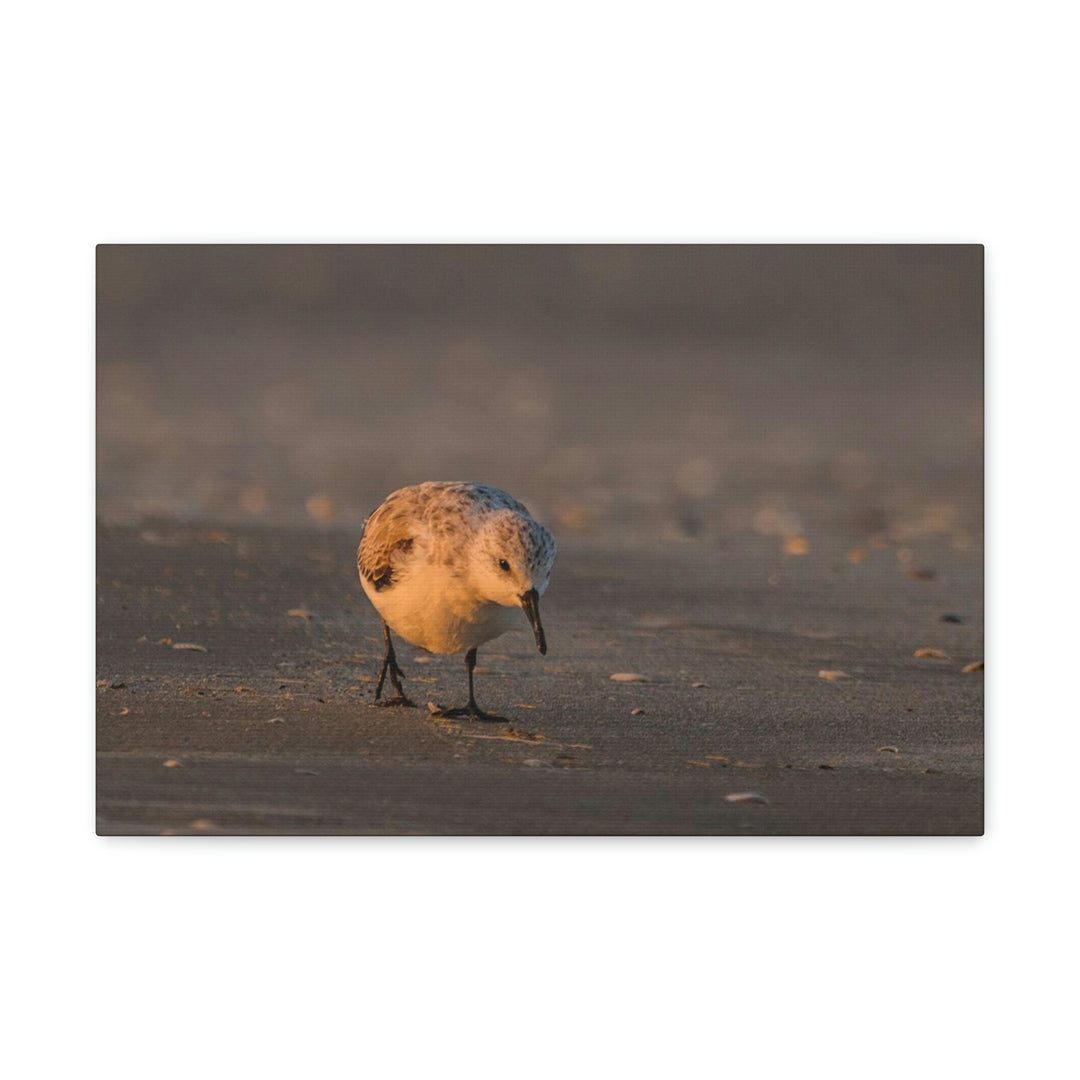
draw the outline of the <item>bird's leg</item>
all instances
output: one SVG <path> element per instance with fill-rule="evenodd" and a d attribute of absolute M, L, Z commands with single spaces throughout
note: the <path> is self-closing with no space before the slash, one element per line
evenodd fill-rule
<path fill-rule="evenodd" d="M 397 663 L 388 624 L 383 620 L 383 627 L 386 644 L 386 652 L 376 687 L 374 704 L 385 707 L 390 706 L 400 706 L 415 707 L 414 703 L 409 700 L 405 695 L 400 681 L 404 676 Z M 381 693 L 388 671 L 396 696 L 384 700 L 380 700 Z"/>
<path fill-rule="evenodd" d="M 476 703 L 474 693 L 474 679 L 473 670 L 476 664 L 477 650 L 474 646 L 466 652 L 465 659 L 469 685 L 469 700 L 466 707 L 441 711 L 439 715 L 447 717 L 462 717 L 467 716 L 477 720 L 499 722 L 507 722 L 505 718 L 483 712 Z"/>

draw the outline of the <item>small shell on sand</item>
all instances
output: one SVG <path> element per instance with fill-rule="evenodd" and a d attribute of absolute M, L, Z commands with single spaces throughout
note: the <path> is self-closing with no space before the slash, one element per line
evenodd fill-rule
<path fill-rule="evenodd" d="M 612 681 L 623 682 L 648 682 L 649 680 L 646 676 L 636 673 L 619 672 L 611 674 L 610 678 Z"/>
<path fill-rule="evenodd" d="M 829 670 L 823 669 L 818 672 L 819 678 L 829 681 L 836 681 L 840 679 L 848 679 L 852 677 L 849 674 L 840 670 Z"/>
<path fill-rule="evenodd" d="M 207 652 L 206 646 L 197 643 L 183 642 L 172 643 L 171 647 L 176 650 Z"/>
<path fill-rule="evenodd" d="M 978 660 L 964 666 L 962 669 L 962 673 L 969 674 L 978 672 L 984 670 L 984 660 Z"/>
<path fill-rule="evenodd" d="M 757 792 L 738 792 L 734 793 L 729 793 L 724 795 L 725 801 L 731 803 L 758 803 L 769 804 L 770 800 L 762 794 Z"/>
<path fill-rule="evenodd" d="M 948 656 L 942 651 L 935 648 L 926 647 L 915 650 L 913 655 L 917 658 L 936 659 L 948 659 Z"/>

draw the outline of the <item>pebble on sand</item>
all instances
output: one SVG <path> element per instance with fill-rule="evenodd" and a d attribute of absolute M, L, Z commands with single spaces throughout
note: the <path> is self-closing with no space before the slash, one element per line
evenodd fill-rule
<path fill-rule="evenodd" d="M 962 673 L 969 674 L 978 672 L 984 670 L 984 660 L 977 660 L 966 665 L 961 669 Z"/>
<path fill-rule="evenodd" d="M 647 682 L 650 680 L 645 676 L 637 673 L 621 672 L 611 674 L 610 678 L 612 681 L 623 682 Z"/>
<path fill-rule="evenodd" d="M 640 716 L 645 714 L 646 710 L 640 707 L 632 709 L 630 715 L 633 716 Z"/>
<path fill-rule="evenodd" d="M 848 679 L 852 677 L 849 674 L 841 670 L 829 670 L 823 669 L 818 671 L 818 677 L 827 681 L 836 681 L 842 679 Z"/>
<path fill-rule="evenodd" d="M 915 658 L 936 659 L 948 659 L 948 656 L 942 651 L 935 648 L 927 647 L 916 649 L 913 655 Z"/>
<path fill-rule="evenodd" d="M 336 509 L 331 498 L 321 493 L 316 493 L 309 496 L 305 502 L 305 508 L 309 516 L 314 520 L 324 522 L 330 521 L 335 517 Z"/>
<path fill-rule="evenodd" d="M 207 647 L 201 644 L 188 642 L 176 642 L 170 646 L 175 650 L 194 651 L 207 653 Z"/>
<path fill-rule="evenodd" d="M 736 792 L 725 794 L 724 797 L 725 801 L 731 803 L 756 803 L 769 804 L 770 800 L 762 794 L 757 792 Z"/>

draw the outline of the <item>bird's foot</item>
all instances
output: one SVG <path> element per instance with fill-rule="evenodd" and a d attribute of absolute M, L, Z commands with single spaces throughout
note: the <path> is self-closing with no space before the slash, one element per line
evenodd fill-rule
<path fill-rule="evenodd" d="M 405 707 L 414 708 L 418 706 L 403 694 L 398 694 L 393 697 L 375 701 L 371 704 L 376 707 Z"/>
<path fill-rule="evenodd" d="M 510 723 L 506 718 L 485 712 L 473 703 L 467 706 L 449 709 L 441 708 L 432 715 L 442 718 L 468 718 L 484 722 Z"/>

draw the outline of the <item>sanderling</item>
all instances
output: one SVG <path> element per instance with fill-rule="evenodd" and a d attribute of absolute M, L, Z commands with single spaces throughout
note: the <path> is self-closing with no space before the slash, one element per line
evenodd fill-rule
<path fill-rule="evenodd" d="M 390 630 L 416 646 L 435 653 L 449 654 L 464 651 L 470 696 L 466 707 L 440 711 L 441 715 L 500 720 L 481 711 L 474 698 L 473 676 L 478 646 L 506 632 L 517 623 L 516 609 L 523 610 L 532 627 L 539 651 L 546 654 L 546 642 L 539 614 L 539 598 L 547 587 L 557 548 L 551 534 L 531 516 L 526 508 L 504 491 L 486 485 L 463 482 L 428 482 L 393 491 L 366 521 L 356 557 L 362 588 L 382 618 L 386 651 L 375 692 L 375 704 L 412 706 L 400 685 L 403 674 L 396 661 Z M 396 696 L 379 701 L 387 672 Z"/>

